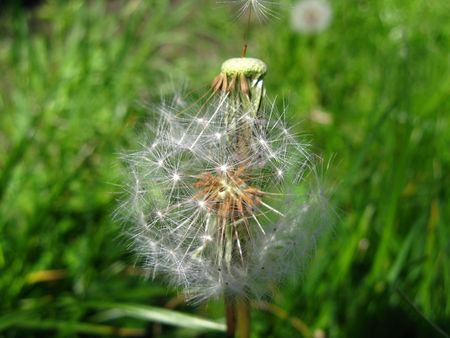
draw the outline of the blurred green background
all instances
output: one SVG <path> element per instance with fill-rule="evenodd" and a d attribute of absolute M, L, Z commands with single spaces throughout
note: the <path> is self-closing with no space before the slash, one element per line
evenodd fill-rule
<path fill-rule="evenodd" d="M 129 252 L 122 225 L 113 218 L 124 180 L 120 154 L 139 148 L 136 137 L 152 112 L 149 106 L 185 87 L 200 93 L 218 72 L 223 60 L 240 54 L 245 25 L 230 6 L 218 4 L 213 0 L 47 1 L 30 9 L 15 1 L 2 2 L 0 18 L 0 337 L 86 337 L 107 336 L 182 337 L 221 337 L 219 323 L 224 316 L 220 300 L 197 307 L 185 305 L 175 290 L 168 290 L 160 280 L 147 280 Z M 287 103 L 290 120 L 299 124 L 298 130 L 312 140 L 314 150 L 324 158 L 323 175 L 338 216 L 335 227 L 319 241 L 316 253 L 303 275 L 286 283 L 269 302 L 254 302 L 253 337 L 448 337 L 450 330 L 450 118 L 450 3 L 445 0 L 335 0 L 330 2 L 334 16 L 330 28 L 316 36 L 304 36 L 291 31 L 288 2 L 282 2 L 276 19 L 252 25 L 248 55 L 264 59 L 270 68 L 266 80 L 269 95 Z M 177 310 L 165 313 L 161 308 Z"/>

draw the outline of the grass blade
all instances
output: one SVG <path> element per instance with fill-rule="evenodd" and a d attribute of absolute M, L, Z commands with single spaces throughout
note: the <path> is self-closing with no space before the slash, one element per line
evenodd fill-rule
<path fill-rule="evenodd" d="M 98 309 L 109 309 L 108 313 L 103 313 L 103 316 L 111 318 L 129 317 L 181 327 L 196 329 L 205 329 L 217 331 L 225 331 L 225 324 L 175 311 L 161 308 L 141 305 L 136 305 L 115 303 L 103 302 L 96 303 L 90 302 L 86 306 Z"/>

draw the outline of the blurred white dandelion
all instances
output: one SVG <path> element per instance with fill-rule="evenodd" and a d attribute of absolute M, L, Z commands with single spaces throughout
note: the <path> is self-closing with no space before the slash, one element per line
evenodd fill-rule
<path fill-rule="evenodd" d="M 291 25 L 294 31 L 307 34 L 314 34 L 322 32 L 327 29 L 330 24 L 332 17 L 332 10 L 328 2 L 324 0 L 302 0 L 295 4 L 291 13 Z"/>
<path fill-rule="evenodd" d="M 145 144 L 142 150 L 126 157 L 131 175 L 128 200 L 122 206 L 135 226 L 131 232 L 136 253 L 144 260 L 146 268 L 155 273 L 165 274 L 173 285 L 182 289 L 189 300 L 200 301 L 223 294 L 239 297 L 262 297 L 281 281 L 302 269 L 315 245 L 317 237 L 329 223 L 330 211 L 319 185 L 308 186 L 304 183 L 305 175 L 313 171 L 313 156 L 309 153 L 307 145 L 299 142 L 285 120 L 284 111 L 277 111 L 275 103 L 266 99 L 263 83 L 266 66 L 260 59 L 239 58 L 226 61 L 219 76 L 213 81 L 211 96 L 202 102 L 179 106 L 179 98 L 158 107 L 159 122 L 149 131 L 155 135 L 153 140 Z"/>

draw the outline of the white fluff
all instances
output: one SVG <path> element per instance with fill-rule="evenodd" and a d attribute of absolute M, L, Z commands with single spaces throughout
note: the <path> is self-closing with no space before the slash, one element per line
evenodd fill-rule
<path fill-rule="evenodd" d="M 332 11 L 330 5 L 324 0 L 300 0 L 293 8 L 291 14 L 291 23 L 293 30 L 301 33 L 310 34 L 319 33 L 327 29 L 331 21 L 332 15 Z"/>
<path fill-rule="evenodd" d="M 142 150 L 126 157 L 131 175 L 128 189 L 129 195 L 122 208 L 123 212 L 134 225 L 130 233 L 135 251 L 143 260 L 146 268 L 154 274 L 164 274 L 174 286 L 182 288 L 189 300 L 200 301 L 225 293 L 249 297 L 262 297 L 288 276 L 297 273 L 303 266 L 311 253 L 318 236 L 329 222 L 329 209 L 325 198 L 317 188 L 309 189 L 304 181 L 305 174 L 313 172 L 311 157 L 306 145 L 299 143 L 284 119 L 284 113 L 277 113 L 274 104 L 266 104 L 260 109 L 261 116 L 255 118 L 242 111 L 234 115 L 239 117 L 235 123 L 226 123 L 228 94 L 218 94 L 206 103 L 181 107 L 178 99 L 157 109 L 160 121 L 148 130 L 155 138 L 144 145 Z M 240 242 L 238 230 L 234 235 L 233 249 L 239 263 L 227 266 L 221 258 L 216 212 L 197 197 L 199 189 L 194 184 L 203 174 L 221 175 L 245 165 L 246 183 L 265 192 L 261 202 L 246 218 L 248 230 Z M 250 153 L 247 158 L 238 157 L 231 141 L 242 126 L 251 126 Z"/>

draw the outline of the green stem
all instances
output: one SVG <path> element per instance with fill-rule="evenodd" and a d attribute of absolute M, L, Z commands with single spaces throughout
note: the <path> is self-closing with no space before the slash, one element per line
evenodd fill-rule
<path fill-rule="evenodd" d="M 226 314 L 227 336 L 225 337 L 230 338 L 235 338 L 236 326 L 236 320 L 235 301 L 233 297 L 226 295 L 224 297 Z"/>
<path fill-rule="evenodd" d="M 237 338 L 250 338 L 251 332 L 251 320 L 250 303 L 248 299 L 242 298 L 236 301 L 236 305 L 237 327 Z"/>
<path fill-rule="evenodd" d="M 234 297 L 225 295 L 224 299 L 225 299 L 226 318 L 227 328 L 227 338 L 250 338 L 251 334 L 251 320 L 250 303 L 248 299 L 242 298 L 234 298 Z"/>

